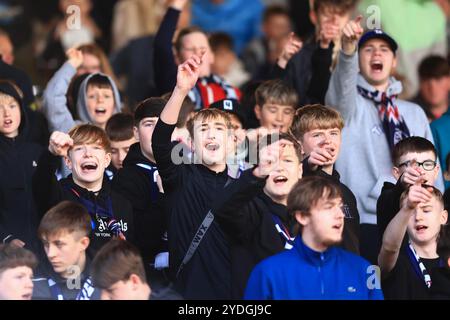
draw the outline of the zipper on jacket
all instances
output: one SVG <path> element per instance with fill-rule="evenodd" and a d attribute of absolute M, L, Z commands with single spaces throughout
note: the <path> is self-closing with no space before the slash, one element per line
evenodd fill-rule
<path fill-rule="evenodd" d="M 324 258 L 324 256 L 322 252 L 320 255 L 319 276 L 320 276 L 321 291 L 321 295 L 324 295 L 324 280 L 323 275 L 321 271 L 323 266 Z"/>

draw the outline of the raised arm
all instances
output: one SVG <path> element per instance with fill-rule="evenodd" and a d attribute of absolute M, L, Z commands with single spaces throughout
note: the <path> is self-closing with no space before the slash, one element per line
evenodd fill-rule
<path fill-rule="evenodd" d="M 178 172 L 177 167 L 172 158 L 173 143 L 171 141 L 171 137 L 174 129 L 177 122 L 181 107 L 184 100 L 191 88 L 195 86 L 199 73 L 199 68 L 204 59 L 195 55 L 182 64 L 178 66 L 177 83 L 168 102 L 164 108 L 156 125 L 152 138 L 152 147 L 158 170 L 164 185 L 164 190 L 169 189 L 177 184 L 178 180 Z"/>
<path fill-rule="evenodd" d="M 188 0 L 172 0 L 156 34 L 154 42 L 154 57 L 153 61 L 155 73 L 155 81 L 158 91 L 161 95 L 171 91 L 176 83 L 177 68 L 172 48 L 172 42 L 176 29 L 180 14 L 185 5 Z"/>
<path fill-rule="evenodd" d="M 46 87 L 43 97 L 43 110 L 49 124 L 50 132 L 57 131 L 67 132 L 76 124 L 68 108 L 66 95 L 72 78 L 75 76 L 77 68 L 83 63 L 83 53 L 80 51 L 75 49 L 71 49 L 67 51 L 68 60 L 55 74 Z"/>
<path fill-rule="evenodd" d="M 358 64 L 357 45 L 360 38 L 362 36 L 363 30 L 360 24 L 362 16 L 358 16 L 355 20 L 349 22 L 343 29 L 342 42 L 342 47 L 336 68 L 332 74 L 325 100 L 326 104 L 338 110 L 342 115 L 345 120 L 350 119 L 354 114 L 356 110 Z"/>
<path fill-rule="evenodd" d="M 388 273 L 395 267 L 406 231 L 409 220 L 414 213 L 419 203 L 426 203 L 431 199 L 431 195 L 430 191 L 422 187 L 420 181 L 410 187 L 407 198 L 404 200 L 400 210 L 387 226 L 383 236 L 382 246 L 378 258 L 378 263 L 383 273 Z"/>

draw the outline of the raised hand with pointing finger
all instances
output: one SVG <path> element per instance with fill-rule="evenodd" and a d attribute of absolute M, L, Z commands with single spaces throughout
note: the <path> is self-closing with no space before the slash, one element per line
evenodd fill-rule
<path fill-rule="evenodd" d="M 349 21 L 345 26 L 342 33 L 342 49 L 344 53 L 348 55 L 352 55 L 356 50 L 358 42 L 362 35 L 364 31 L 361 25 L 362 16 L 360 14 L 356 19 Z"/>

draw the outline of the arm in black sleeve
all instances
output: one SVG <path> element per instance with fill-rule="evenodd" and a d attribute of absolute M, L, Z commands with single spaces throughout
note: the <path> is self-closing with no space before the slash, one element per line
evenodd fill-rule
<path fill-rule="evenodd" d="M 255 196 L 262 192 L 265 185 L 266 179 L 256 177 L 253 173 L 253 169 L 249 169 L 243 173 L 239 179 L 227 187 L 222 194 L 222 197 L 214 204 L 213 212 L 219 223 L 226 233 L 235 240 L 242 242 L 258 228 L 261 217 L 255 209 L 250 203 Z"/>
<path fill-rule="evenodd" d="M 173 191 L 176 187 L 180 185 L 180 176 L 181 163 L 179 166 L 172 161 L 172 153 L 179 156 L 179 152 L 172 152 L 175 147 L 175 149 L 182 144 L 174 145 L 171 141 L 171 137 L 175 127 L 175 125 L 171 125 L 164 123 L 160 117 L 155 127 L 152 137 L 152 147 L 159 174 L 161 177 L 163 184 L 163 188 L 166 193 Z"/>
<path fill-rule="evenodd" d="M 38 161 L 38 165 L 32 179 L 33 189 L 33 193 L 40 217 L 40 218 L 53 206 L 61 201 L 63 191 L 59 183 L 56 178 L 55 173 L 61 163 L 61 158 L 53 155 L 47 150 L 43 152 Z"/>
<path fill-rule="evenodd" d="M 154 59 L 155 83 L 158 91 L 161 95 L 166 93 L 172 91 L 176 84 L 177 68 L 172 50 L 172 40 L 174 36 L 180 13 L 180 11 L 173 8 L 169 8 L 162 21 L 154 40 Z"/>
<path fill-rule="evenodd" d="M 390 222 L 400 210 L 400 198 L 402 194 L 405 190 L 404 186 L 400 182 L 400 178 L 396 185 L 386 182 L 383 186 L 381 194 L 377 201 L 377 224 L 379 232 L 380 239 L 382 239 L 384 233 L 387 227 Z"/>
<path fill-rule="evenodd" d="M 308 103 L 316 103 L 325 104 L 325 96 L 328 89 L 329 82 L 331 77 L 331 72 L 330 70 L 332 62 L 332 55 L 334 46 L 331 42 L 329 48 L 325 49 L 321 48 L 319 44 L 316 49 L 315 49 L 311 58 L 312 75 L 307 91 L 307 99 Z"/>

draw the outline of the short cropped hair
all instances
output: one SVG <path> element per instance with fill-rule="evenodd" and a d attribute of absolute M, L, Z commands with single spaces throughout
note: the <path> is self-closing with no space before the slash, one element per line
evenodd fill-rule
<path fill-rule="evenodd" d="M 38 263 L 36 256 L 30 251 L 24 248 L 11 244 L 0 244 L 0 275 L 6 270 L 24 266 L 31 268 L 29 269 L 34 269 Z"/>
<path fill-rule="evenodd" d="M 89 236 L 91 229 L 91 218 L 86 208 L 78 203 L 70 201 L 62 201 L 47 212 L 42 219 L 38 228 L 38 237 L 42 239 L 49 236 L 58 235 L 64 231 L 68 233 L 78 232 L 85 236 Z"/>
<path fill-rule="evenodd" d="M 134 113 L 134 124 L 137 128 L 141 120 L 145 118 L 152 117 L 157 117 L 159 118 L 167 102 L 167 100 L 163 98 L 159 97 L 151 97 L 140 102 L 137 106 Z"/>
<path fill-rule="evenodd" d="M 431 152 L 435 155 L 435 161 L 437 158 L 437 153 L 436 149 L 432 143 L 428 140 L 422 137 L 415 136 L 409 137 L 402 140 L 395 145 L 393 149 L 392 159 L 395 167 L 399 165 L 400 158 L 404 155 L 408 153 L 414 152 L 416 153 Z"/>
<path fill-rule="evenodd" d="M 134 119 L 133 115 L 125 113 L 116 113 L 107 121 L 105 129 L 107 135 L 110 140 L 115 142 L 124 141 L 128 140 L 134 137 L 133 126 L 134 128 Z"/>
<path fill-rule="evenodd" d="M 82 124 L 76 126 L 70 130 L 68 134 L 73 140 L 73 145 L 90 144 L 99 144 L 107 153 L 111 153 L 111 148 L 110 141 L 105 131 L 101 128 L 91 124 Z"/>
<path fill-rule="evenodd" d="M 319 176 L 310 176 L 302 178 L 293 188 L 288 195 L 287 205 L 287 209 L 292 221 L 295 221 L 295 215 L 298 211 L 304 216 L 310 215 L 311 209 L 316 206 L 319 200 L 323 198 L 332 199 L 343 198 L 341 189 L 338 183 L 331 179 Z M 298 232 L 298 228 L 295 231 L 296 234 Z"/>
<path fill-rule="evenodd" d="M 450 76 L 450 69 L 449 64 L 447 59 L 441 56 L 432 55 L 423 59 L 419 66 L 418 72 L 420 80 L 436 79 L 441 78 L 446 76 Z"/>
<path fill-rule="evenodd" d="M 211 108 L 209 109 L 204 109 L 197 112 L 195 114 L 192 118 L 188 120 L 187 125 L 187 129 L 192 138 L 194 138 L 194 124 L 197 122 L 208 122 L 216 120 L 223 120 L 228 130 L 232 128 L 231 119 L 229 113 L 215 108 Z"/>
<path fill-rule="evenodd" d="M 337 128 L 341 131 L 344 126 L 344 121 L 342 117 L 339 112 L 331 108 L 318 104 L 309 105 L 299 108 L 296 112 L 293 123 L 291 127 L 291 133 L 299 140 L 303 139 L 304 134 L 310 131 L 318 129 L 330 129 Z"/>
<path fill-rule="evenodd" d="M 289 12 L 285 7 L 278 5 L 271 5 L 266 8 L 263 14 L 263 20 L 262 18 L 263 23 L 265 23 L 274 16 L 282 15 L 287 17 L 290 21 L 290 16 Z"/>
<path fill-rule="evenodd" d="M 256 103 L 258 105 L 262 108 L 266 103 L 270 103 L 287 106 L 291 106 L 297 109 L 298 96 L 294 88 L 282 80 L 278 79 L 273 80 L 269 80 L 262 83 L 255 91 Z"/>
<path fill-rule="evenodd" d="M 127 241 L 118 239 L 112 239 L 99 250 L 94 259 L 91 266 L 91 272 L 93 280 L 95 286 L 101 289 L 107 289 L 119 281 L 125 281 L 129 279 L 132 274 L 138 275 L 142 282 L 146 282 L 146 278 L 144 266 L 142 258 L 137 248 Z"/>

